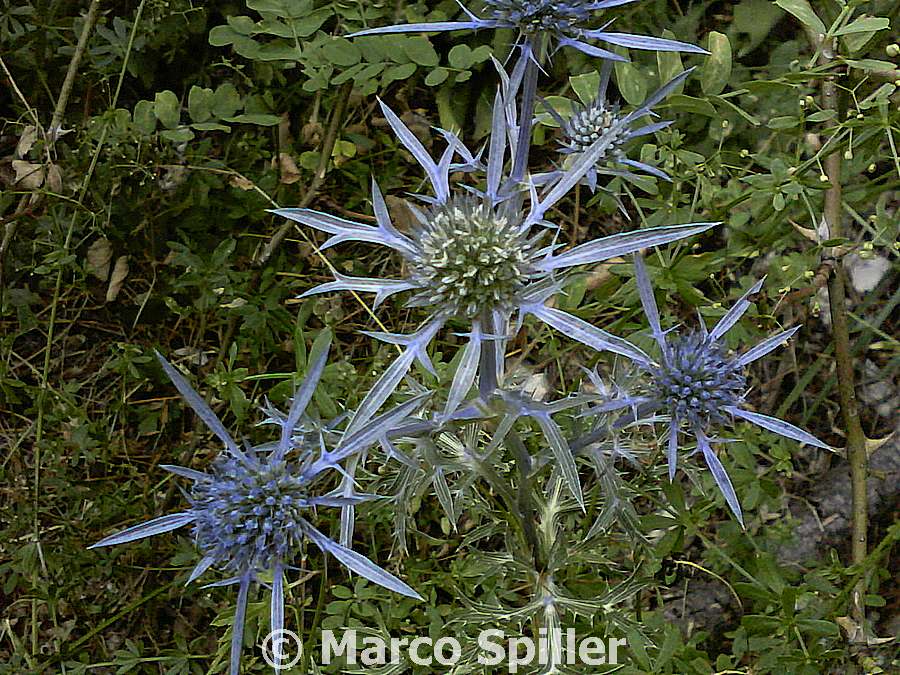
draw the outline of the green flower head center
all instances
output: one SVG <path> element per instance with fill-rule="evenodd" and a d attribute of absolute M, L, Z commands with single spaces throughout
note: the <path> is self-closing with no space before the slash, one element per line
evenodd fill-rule
<path fill-rule="evenodd" d="M 528 280 L 531 267 L 532 243 L 517 223 L 498 213 L 489 205 L 471 197 L 454 197 L 446 204 L 435 207 L 420 234 L 420 254 L 410 261 L 410 275 L 422 288 L 427 304 L 436 305 L 447 313 L 472 317 L 485 310 L 512 306 L 519 291 Z"/>

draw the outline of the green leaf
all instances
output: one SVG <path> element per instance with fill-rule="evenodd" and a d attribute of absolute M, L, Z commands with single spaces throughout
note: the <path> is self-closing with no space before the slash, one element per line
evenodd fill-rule
<path fill-rule="evenodd" d="M 439 88 L 436 94 L 435 99 L 438 110 L 439 120 L 441 128 L 448 130 L 458 130 L 462 128 L 462 121 L 464 118 L 464 113 L 460 109 L 461 97 L 453 95 L 453 87 L 448 85 Z"/>
<path fill-rule="evenodd" d="M 220 131 L 229 132 L 232 130 L 228 126 L 215 122 L 203 122 L 201 123 L 193 123 L 189 126 L 198 131 Z"/>
<path fill-rule="evenodd" d="M 347 67 L 357 64 L 361 58 L 361 53 L 359 48 L 353 43 L 345 38 L 337 37 L 325 43 L 322 48 L 322 52 L 329 61 L 336 66 Z"/>
<path fill-rule="evenodd" d="M 720 96 L 711 96 L 710 100 L 721 106 L 727 107 L 733 110 L 742 117 L 749 123 L 754 126 L 760 126 L 761 122 L 754 116 L 735 104 L 728 98 Z"/>
<path fill-rule="evenodd" d="M 855 60 L 847 59 L 847 63 L 852 67 L 869 72 L 881 72 L 892 71 L 897 67 L 894 63 L 890 62 L 873 59 L 867 59 Z"/>
<path fill-rule="evenodd" d="M 797 622 L 799 629 L 804 632 L 825 636 L 829 635 L 837 637 L 840 633 L 838 626 L 834 623 L 823 620 L 801 618 Z M 866 596 L 867 598 L 872 596 Z"/>
<path fill-rule="evenodd" d="M 222 47 L 233 44 L 237 38 L 242 37 L 240 33 L 236 32 L 231 26 L 225 25 L 220 25 L 212 28 L 209 33 L 208 37 L 208 41 L 211 46 Z"/>
<path fill-rule="evenodd" d="M 590 71 L 592 72 L 570 77 L 569 81 L 576 95 L 583 104 L 588 105 L 597 95 L 599 90 L 600 74 L 596 71 Z"/>
<path fill-rule="evenodd" d="M 536 105 L 536 118 L 538 122 L 547 126 L 555 128 L 560 126 L 548 110 L 544 103 L 548 104 L 561 116 L 565 119 L 570 116 L 572 109 L 572 101 L 562 96 L 548 96 Z"/>
<path fill-rule="evenodd" d="M 853 21 L 839 30 L 835 31 L 834 35 L 839 36 L 858 33 L 874 32 L 890 28 L 890 22 L 888 18 L 880 17 L 863 16 Z"/>
<path fill-rule="evenodd" d="M 154 105 L 154 112 L 157 119 L 167 128 L 172 129 L 179 126 L 181 106 L 177 97 L 171 90 L 165 90 L 156 94 Z"/>
<path fill-rule="evenodd" d="M 383 61 L 389 59 L 388 55 L 391 50 L 390 40 L 396 40 L 396 36 L 378 35 L 364 36 L 354 40 L 354 44 L 359 48 L 365 61 L 372 62 Z M 394 49 L 396 49 L 396 42 L 394 42 Z"/>
<path fill-rule="evenodd" d="M 455 75 L 455 83 L 462 83 L 468 81 L 472 75 L 472 71 L 467 70 L 459 72 Z"/>
<path fill-rule="evenodd" d="M 816 14 L 807 0 L 775 0 L 775 4 L 791 14 L 806 26 L 810 28 L 818 34 L 825 34 L 827 30 L 823 22 Z"/>
<path fill-rule="evenodd" d="M 292 26 L 276 18 L 269 18 L 259 22 L 254 31 L 254 34 L 263 34 L 293 40 L 295 36 L 295 31 Z"/>
<path fill-rule="evenodd" d="M 667 83 L 673 78 L 684 71 L 681 55 L 677 52 L 658 51 L 656 54 L 660 85 Z M 667 29 L 662 31 L 662 37 L 669 39 L 676 39 L 676 35 Z M 681 94 L 684 89 L 684 84 L 682 81 L 673 92 L 675 94 Z"/>
<path fill-rule="evenodd" d="M 312 171 L 316 170 L 320 161 L 320 153 L 315 151 L 306 151 L 300 154 L 299 161 L 300 166 L 308 171 Z"/>
<path fill-rule="evenodd" d="M 718 115 L 715 109 L 709 101 L 681 94 L 682 95 L 674 95 L 667 99 L 670 109 L 690 113 L 703 115 L 709 117 L 717 117 Z"/>
<path fill-rule="evenodd" d="M 475 60 L 471 49 L 466 44 L 458 44 L 451 48 L 448 54 L 448 61 L 451 67 L 462 70 L 470 68 L 473 64 Z"/>
<path fill-rule="evenodd" d="M 185 127 L 177 129 L 170 129 L 160 132 L 161 137 L 176 143 L 188 142 L 194 138 L 194 133 L 189 129 Z"/>
<path fill-rule="evenodd" d="M 488 45 L 482 45 L 475 48 L 472 52 L 473 63 L 481 63 L 489 60 L 492 55 L 492 48 Z"/>
<path fill-rule="evenodd" d="M 375 63 L 367 65 L 353 77 L 354 81 L 358 83 L 364 83 L 378 76 L 385 68 L 387 64 L 383 63 Z"/>
<path fill-rule="evenodd" d="M 292 17 L 290 3 L 283 0 L 247 0 L 247 4 L 248 8 L 252 9 L 262 14 L 269 14 L 284 18 Z M 306 5 L 309 3 L 302 3 Z"/>
<path fill-rule="evenodd" d="M 789 129 L 797 126 L 800 122 L 799 118 L 795 116 L 779 116 L 770 119 L 767 125 L 769 129 L 778 130 Z"/>
<path fill-rule="evenodd" d="M 630 104 L 634 106 L 639 106 L 645 100 L 648 89 L 646 79 L 642 73 L 630 62 L 619 62 L 617 61 L 614 66 L 618 88 L 624 99 Z"/>
<path fill-rule="evenodd" d="M 439 56 L 427 38 L 423 36 L 417 36 L 403 40 L 403 49 L 407 57 L 413 62 L 419 65 L 427 67 L 436 67 L 439 63 Z"/>
<path fill-rule="evenodd" d="M 305 12 L 303 18 L 291 21 L 291 27 L 299 37 L 308 37 L 320 29 L 323 24 L 333 16 L 331 6 L 321 8 L 313 12 Z"/>
<path fill-rule="evenodd" d="M 190 88 L 188 99 L 188 111 L 191 118 L 192 122 L 197 123 L 205 122 L 213 116 L 211 111 L 213 95 L 213 90 L 208 88 L 203 88 L 195 85 Z"/>
<path fill-rule="evenodd" d="M 445 68 L 439 67 L 430 72 L 426 77 L 424 81 L 426 85 L 432 87 L 440 85 L 446 80 L 449 75 L 449 71 Z"/>
<path fill-rule="evenodd" d="M 385 83 L 407 79 L 415 73 L 417 66 L 415 63 L 406 63 L 389 67 L 384 73 L 383 76 Z"/>
<path fill-rule="evenodd" d="M 823 111 L 818 111 L 810 115 L 806 118 L 807 121 L 816 123 L 821 122 L 835 118 L 837 114 L 835 110 L 821 110 Z"/>
<path fill-rule="evenodd" d="M 238 36 L 234 41 L 232 46 L 237 54 L 251 60 L 259 60 L 259 55 L 263 45 L 250 38 L 242 36 Z"/>
<path fill-rule="evenodd" d="M 785 207 L 785 200 L 784 195 L 780 192 L 778 192 L 773 196 L 772 205 L 775 211 L 782 211 Z"/>
<path fill-rule="evenodd" d="M 135 106 L 133 114 L 133 121 L 135 126 L 140 133 L 144 135 L 150 135 L 156 130 L 157 120 L 154 110 L 154 103 L 147 100 L 140 100 Z"/>
<path fill-rule="evenodd" d="M 276 115 L 261 113 L 250 113 L 246 114 L 241 114 L 225 118 L 225 122 L 236 123 L 251 124 L 261 126 L 274 126 L 280 123 L 281 118 Z"/>
<path fill-rule="evenodd" d="M 214 117 L 219 118 L 228 118 L 234 116 L 237 111 L 241 109 L 243 105 L 238 92 L 234 85 L 226 83 L 219 86 L 213 94 L 211 101 L 211 110 Z"/>
<path fill-rule="evenodd" d="M 339 85 L 354 78 L 371 64 L 360 63 L 354 66 L 352 66 L 335 76 L 332 80 L 332 84 Z"/>
<path fill-rule="evenodd" d="M 291 42 L 284 40 L 278 40 L 266 44 L 258 45 L 255 54 L 255 59 L 265 61 L 296 61 L 300 59 L 302 55 L 300 48 Z"/>
<path fill-rule="evenodd" d="M 866 32 L 858 32 L 843 36 L 841 39 L 847 51 L 851 53 L 855 53 L 860 51 L 875 35 L 876 31 L 870 31 Z"/>
<path fill-rule="evenodd" d="M 700 70 L 700 82 L 702 91 L 707 95 L 716 95 L 722 92 L 731 78 L 733 53 L 729 38 L 723 33 L 713 31 L 709 34 L 708 45 L 709 54 Z"/>

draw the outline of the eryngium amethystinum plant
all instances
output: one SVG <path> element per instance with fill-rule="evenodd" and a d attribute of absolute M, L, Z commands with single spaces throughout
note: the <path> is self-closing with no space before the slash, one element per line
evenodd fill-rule
<path fill-rule="evenodd" d="M 558 253 L 560 230 L 544 217 L 591 169 L 629 121 L 624 119 L 612 127 L 613 131 L 596 141 L 541 191 L 532 183 L 528 189 L 528 209 L 519 198 L 522 187 L 503 174 L 509 130 L 503 112 L 509 109 L 499 92 L 496 98 L 485 178 L 482 186 L 450 185 L 449 174 L 456 153 L 467 167 L 477 161 L 455 135 L 444 132 L 448 146 L 437 162 L 432 159 L 420 142 L 391 109 L 382 103 L 382 111 L 396 134 L 426 172 L 434 196 L 423 196 L 427 208 L 410 207 L 417 221 L 408 233 L 401 233 L 394 226 L 377 182 L 373 178 L 372 197 L 377 225 L 370 226 L 309 209 L 275 209 L 275 213 L 332 235 L 321 248 L 326 249 L 345 240 L 378 243 L 397 251 L 405 262 L 405 279 L 354 278 L 338 273 L 336 280 L 307 291 L 304 296 L 338 290 L 376 292 L 376 305 L 392 294 L 413 290 L 409 305 L 423 307 L 429 312 L 422 328 L 412 335 L 371 334 L 381 339 L 405 346 L 404 352 L 385 373 L 362 405 L 368 415 L 375 412 L 393 391 L 417 357 L 430 372 L 434 372 L 425 349 L 447 321 L 466 322 L 469 340 L 449 396 L 447 412 L 451 412 L 480 374 L 482 392 L 488 396 L 503 379 L 497 345 L 502 348 L 512 315 L 532 316 L 591 348 L 630 355 L 632 345 L 564 311 L 546 306 L 546 301 L 564 288 L 567 272 L 572 268 L 594 264 L 641 249 L 683 239 L 711 228 L 715 223 L 696 223 L 650 228 L 602 237 Z"/>
<path fill-rule="evenodd" d="M 453 530 L 466 518 L 478 527 L 467 542 L 499 542 L 496 551 L 458 557 L 467 575 L 485 581 L 483 598 L 450 587 L 464 635 L 489 623 L 510 631 L 559 630 L 571 616 L 620 628 L 630 625 L 616 608 L 648 584 L 640 578 L 639 546 L 646 542 L 636 511 L 661 493 L 658 481 L 636 488 L 621 464 L 641 468 L 658 456 L 654 425 L 666 423 L 669 480 L 674 480 L 680 436 L 693 437 L 736 519 L 744 523 L 735 490 L 713 448 L 719 429 L 740 418 L 799 442 L 829 447 L 792 424 L 747 409 L 748 366 L 787 340 L 797 329 L 785 330 L 736 356 L 721 341 L 748 309 L 756 283 L 712 329 L 666 335 L 639 252 L 705 233 L 717 223 L 705 222 L 631 229 L 569 246 L 564 226 L 550 215 L 579 183 L 606 190 L 600 177 L 624 172 L 618 165 L 663 176 L 657 168 L 627 158 L 624 144 L 660 132 L 670 122 L 656 121 L 653 109 L 688 78 L 690 69 L 664 84 L 633 111 L 624 113 L 608 102 L 609 62 L 604 63 L 596 99 L 559 121 L 563 160 L 558 167 L 532 167 L 532 133 L 541 67 L 555 50 L 567 45 L 605 60 L 625 59 L 591 41 L 627 48 L 703 53 L 702 49 L 676 41 L 592 28 L 600 12 L 632 1 L 486 0 L 481 16 L 464 9 L 467 20 L 375 28 L 358 34 L 512 28 L 517 32 L 517 55 L 509 72 L 495 60 L 501 82 L 494 100 L 489 138 L 483 151 L 471 151 L 457 132 L 438 130 L 446 145 L 436 160 L 390 107 L 380 101 L 381 110 L 395 136 L 425 172 L 430 190 L 409 207 L 415 222 L 403 231 L 395 226 L 377 181 L 372 179 L 373 226 L 311 209 L 275 209 L 276 214 L 329 235 L 320 250 L 345 242 L 383 245 L 399 254 L 401 278 L 353 277 L 342 274 L 304 293 L 303 297 L 333 291 L 373 292 L 376 307 L 393 294 L 408 293 L 407 306 L 420 309 L 422 321 L 412 334 L 366 331 L 369 337 L 398 346 L 400 353 L 375 380 L 350 419 L 325 422 L 305 413 L 325 363 L 325 349 L 314 360 L 286 415 L 269 408 L 267 422 L 280 426 L 279 442 L 240 449 L 211 410 L 164 358 L 163 367 L 185 399 L 226 447 L 207 474 L 187 467 L 164 467 L 192 481 L 186 510 L 128 529 L 93 545 L 105 546 L 137 540 L 190 524 L 202 557 L 190 580 L 217 566 L 230 576 L 214 585 L 240 584 L 231 650 L 231 673 L 238 671 L 244 617 L 252 582 L 271 576 L 271 628 L 284 626 L 284 575 L 310 542 L 357 574 L 398 593 L 417 598 L 415 590 L 350 548 L 356 507 L 389 503 L 398 552 L 410 556 L 406 541 L 420 499 L 432 493 Z M 531 316 L 594 353 L 606 352 L 634 366 L 628 380 L 615 377 L 607 384 L 592 370 L 580 392 L 552 401 L 514 387 L 505 370 L 507 345 Z M 633 343 L 556 306 L 578 271 L 634 253 L 639 296 L 660 354 L 655 359 Z M 436 377 L 428 347 L 446 326 L 466 339 L 449 381 L 437 379 L 439 391 L 429 392 L 410 375 L 415 360 Z M 635 544 L 636 558 L 623 567 L 604 558 L 605 539 L 623 534 Z M 340 545 L 315 526 L 318 507 L 340 507 Z M 565 671 L 558 649 L 553 648 L 547 672 Z"/>
<path fill-rule="evenodd" d="M 105 538 L 89 547 L 94 548 L 123 544 L 192 525 L 192 537 L 202 557 L 188 578 L 188 584 L 212 568 L 219 568 L 230 576 L 209 586 L 239 585 L 231 644 L 230 673 L 238 675 L 245 617 L 251 584 L 261 575 L 271 576 L 270 631 L 281 631 L 284 625 L 284 575 L 303 553 L 304 541 L 308 541 L 366 579 L 405 596 L 421 599 L 420 595 L 408 585 L 358 553 L 335 542 L 313 525 L 317 507 L 339 507 L 373 498 L 372 494 L 346 496 L 333 492 L 333 475 L 340 462 L 378 442 L 410 414 L 418 401 L 414 400 L 366 424 L 359 431 L 342 437 L 331 452 L 324 447 L 325 437 L 334 435 L 333 426 L 304 417 L 327 360 L 327 347 L 311 364 L 305 380 L 296 393 L 288 414 L 268 418 L 281 428 L 277 443 L 241 449 L 209 406 L 173 366 L 158 354 L 161 365 L 187 403 L 225 445 L 226 452 L 213 461 L 209 474 L 182 466 L 164 465 L 164 469 L 193 482 L 186 495 L 190 506 L 182 512 L 159 517 Z"/>

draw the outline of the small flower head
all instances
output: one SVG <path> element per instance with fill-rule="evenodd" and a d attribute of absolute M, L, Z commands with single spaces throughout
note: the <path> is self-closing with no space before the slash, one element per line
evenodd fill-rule
<path fill-rule="evenodd" d="M 685 70 L 651 94 L 639 107 L 627 112 L 621 110 L 619 105 L 608 102 L 607 92 L 611 71 L 611 63 L 605 62 L 598 81 L 597 94 L 589 99 L 585 94 L 581 101 L 572 101 L 572 114 L 566 118 L 546 102 L 547 111 L 562 131 L 560 153 L 570 156 L 564 166 L 602 139 L 605 146 L 594 165 L 586 173 L 584 181 L 593 191 L 598 188 L 598 173 L 629 176 L 633 171 L 641 171 L 665 180 L 669 180 L 667 174 L 655 167 L 628 157 L 625 150 L 630 141 L 662 130 L 671 125 L 670 121 L 652 121 L 642 124 L 642 119 L 655 117 L 653 107 L 682 85 L 693 69 Z M 541 176 L 541 181 L 551 178 L 560 171 Z"/>
<path fill-rule="evenodd" d="M 516 303 L 516 299 L 532 273 L 531 259 L 535 248 L 520 223 L 512 222 L 504 213 L 493 208 L 490 204 L 475 197 L 464 195 L 452 197 L 447 203 L 434 206 L 417 237 L 417 251 L 408 260 L 410 280 L 423 290 L 411 303 L 442 307 L 446 312 L 459 316 L 474 317 L 486 307 L 509 311 Z"/>
<path fill-rule="evenodd" d="M 486 13 L 489 17 L 505 25 L 517 27 L 523 35 L 529 36 L 538 33 L 549 31 L 567 32 L 572 31 L 589 20 L 591 13 L 589 5 L 596 4 L 580 0 L 559 1 L 555 0 L 485 0 Z"/>
<path fill-rule="evenodd" d="M 746 380 L 740 369 L 736 367 L 735 359 L 727 354 L 722 346 L 700 332 L 695 331 L 673 337 L 668 344 L 668 357 L 662 364 L 651 371 L 659 398 L 675 418 L 687 421 L 691 427 L 706 427 L 710 424 L 724 424 L 730 417 L 723 412 L 730 406 L 741 405 L 746 387 Z"/>
<path fill-rule="evenodd" d="M 588 28 L 602 11 L 632 3 L 638 0 L 484 0 L 484 16 L 479 16 L 464 7 L 465 20 L 386 26 L 362 30 L 349 36 L 417 32 L 437 32 L 491 29 L 512 29 L 518 32 L 518 43 L 524 55 L 530 59 L 542 58 L 545 53 L 550 53 L 563 46 L 571 47 L 591 56 L 612 60 L 627 61 L 625 57 L 589 42 L 595 40 L 609 45 L 641 50 L 707 53 L 702 49 L 690 44 L 669 39 L 607 31 L 605 26 L 599 29 Z M 540 44 L 540 52 L 534 50 Z"/>
<path fill-rule="evenodd" d="M 623 155 L 622 147 L 629 137 L 629 128 L 617 125 L 619 114 L 618 106 L 609 105 L 606 101 L 597 98 L 588 106 L 576 111 L 565 123 L 563 130 L 563 140 L 564 152 L 577 153 L 586 151 L 593 143 L 606 136 L 612 138 L 611 143 L 598 161 L 603 164 L 609 157 L 618 158 Z"/>

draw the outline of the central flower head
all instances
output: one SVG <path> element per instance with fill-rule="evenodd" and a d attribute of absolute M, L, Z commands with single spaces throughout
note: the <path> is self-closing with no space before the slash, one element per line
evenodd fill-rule
<path fill-rule="evenodd" d="M 720 345 L 698 332 L 672 338 L 669 344 L 669 353 L 663 365 L 653 373 L 659 396 L 669 407 L 673 416 L 680 420 L 686 420 L 693 426 L 700 426 L 709 421 L 719 423 L 726 421 L 725 406 L 739 406 L 746 386 L 745 378 Z"/>
<path fill-rule="evenodd" d="M 212 556 L 215 561 L 236 571 L 251 569 L 271 569 L 273 562 L 288 559 L 301 542 L 300 519 L 308 503 L 305 481 L 299 476 L 299 467 L 282 460 L 262 463 L 251 468 L 241 461 L 228 457 L 215 461 L 208 479 L 195 481 L 190 497 L 195 515 L 194 535 L 200 549 L 205 556 Z"/>
<path fill-rule="evenodd" d="M 607 107 L 603 102 L 594 101 L 591 105 L 577 112 L 570 117 L 565 126 L 563 143 L 569 152 L 577 153 L 586 151 L 597 141 L 601 138 L 611 136 L 611 143 L 601 158 L 601 162 L 605 157 L 622 155 L 621 149 L 628 137 L 629 129 L 626 125 L 615 131 L 611 130 L 619 120 L 618 107 Z"/>
<path fill-rule="evenodd" d="M 528 34 L 543 31 L 555 31 L 564 32 L 585 21 L 591 16 L 585 0 L 486 0 L 486 8 L 493 19 L 515 25 L 524 33 Z"/>
<path fill-rule="evenodd" d="M 418 237 L 419 253 L 409 260 L 410 277 L 423 290 L 411 304 L 435 305 L 450 315 L 473 317 L 485 309 L 512 307 L 518 293 L 528 280 L 531 272 L 531 259 L 534 251 L 533 244 L 518 222 L 512 222 L 488 204 L 472 196 L 454 196 L 447 203 L 433 207 Z"/>

